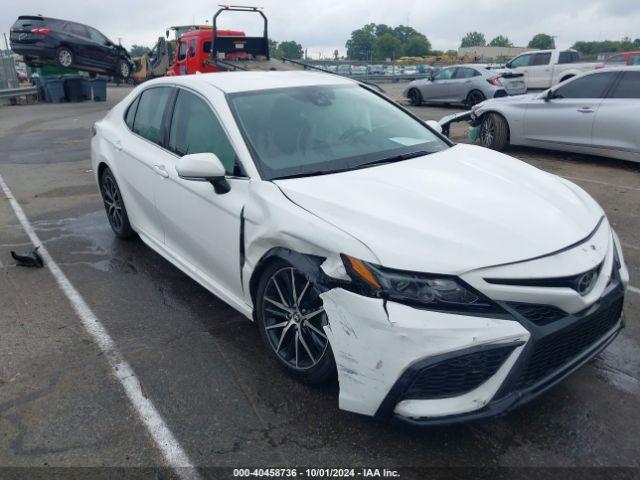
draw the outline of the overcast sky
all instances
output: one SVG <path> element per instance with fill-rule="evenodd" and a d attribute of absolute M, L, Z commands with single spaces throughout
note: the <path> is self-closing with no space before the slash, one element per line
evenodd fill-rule
<path fill-rule="evenodd" d="M 319 51 L 329 56 L 336 47 L 342 52 L 351 31 L 369 22 L 384 23 L 393 26 L 400 24 L 409 25 L 426 35 L 435 49 L 457 49 L 464 34 L 469 31 L 477 30 L 484 33 L 487 41 L 500 34 L 507 35 L 516 46 L 525 46 L 534 34 L 542 32 L 555 36 L 558 47 L 568 47 L 578 40 L 618 40 L 627 35 L 633 39 L 640 37 L 640 0 L 339 0 L 261 0 L 257 5 L 263 6 L 269 19 L 270 37 L 276 40 L 296 40 L 308 49 L 309 55 L 317 56 Z M 20 14 L 36 14 L 78 21 L 96 27 L 117 43 L 119 37 L 125 46 L 136 44 L 152 46 L 168 26 L 179 24 L 202 23 L 213 15 L 217 2 L 198 0 L 165 1 L 159 0 L 28 0 L 12 1 L 6 0 L 0 12 L 0 31 L 6 32 Z M 258 33 L 260 29 L 257 19 L 248 14 L 228 13 L 221 22 L 222 27 L 245 29 L 247 34 Z M 236 3 L 251 3 L 251 0 L 236 1 Z"/>

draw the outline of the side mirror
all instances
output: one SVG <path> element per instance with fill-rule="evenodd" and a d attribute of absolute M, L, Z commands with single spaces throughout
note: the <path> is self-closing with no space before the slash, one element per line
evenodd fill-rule
<path fill-rule="evenodd" d="M 543 98 L 545 102 L 548 102 L 555 98 L 555 93 L 553 90 L 549 89 L 545 94 Z"/>
<path fill-rule="evenodd" d="M 230 191 L 230 186 L 225 177 L 225 169 L 218 157 L 212 153 L 198 153 L 194 154 L 189 154 L 182 157 L 178 160 L 175 167 L 179 177 L 186 180 L 201 181 L 206 181 L 212 184 L 216 193 L 223 194 Z"/>
<path fill-rule="evenodd" d="M 443 133 L 442 126 L 437 121 L 433 120 L 429 120 L 425 121 L 426 126 L 427 125 L 432 129 L 441 134 Z"/>

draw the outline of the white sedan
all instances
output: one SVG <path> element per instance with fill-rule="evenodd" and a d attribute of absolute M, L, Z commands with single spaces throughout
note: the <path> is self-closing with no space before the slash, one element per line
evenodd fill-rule
<path fill-rule="evenodd" d="M 578 186 L 507 156 L 478 147 L 452 144 L 430 123 L 426 124 L 398 105 L 358 82 L 326 74 L 303 72 L 241 72 L 162 78 L 140 85 L 93 127 L 92 161 L 110 225 L 117 237 L 125 238 L 137 233 L 146 244 L 258 325 L 268 351 L 284 369 L 305 382 L 324 382 L 338 374 L 340 408 L 367 415 L 394 416 L 418 424 L 453 422 L 497 414 L 520 405 L 550 387 L 605 348 L 621 329 L 621 312 L 628 276 L 619 242 L 600 206 Z"/>

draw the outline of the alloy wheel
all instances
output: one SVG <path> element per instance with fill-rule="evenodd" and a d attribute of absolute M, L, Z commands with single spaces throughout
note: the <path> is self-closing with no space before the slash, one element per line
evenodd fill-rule
<path fill-rule="evenodd" d="M 321 298 L 311 282 L 303 275 L 293 267 L 286 267 L 278 270 L 270 277 L 265 288 L 261 306 L 266 334 L 270 345 L 278 357 L 290 367 L 297 370 L 307 370 L 317 365 L 321 360 L 327 349 L 328 340 L 322 328 L 327 322 Z"/>
<path fill-rule="evenodd" d="M 492 117 L 489 114 L 484 120 L 481 125 L 480 134 L 481 144 L 486 147 L 490 147 L 493 143 L 495 136 L 495 123 Z"/>
<path fill-rule="evenodd" d="M 102 182 L 102 187 L 103 199 L 106 211 L 109 221 L 114 229 L 120 231 L 123 226 L 123 216 L 122 201 L 118 190 L 112 177 L 108 175 L 104 175 Z"/>
<path fill-rule="evenodd" d="M 122 62 L 121 65 L 120 69 L 121 77 L 123 78 L 127 78 L 129 75 L 129 66 L 126 62 Z"/>
<path fill-rule="evenodd" d="M 62 49 L 58 54 L 58 58 L 60 65 L 64 67 L 68 67 L 71 66 L 72 62 L 72 57 L 71 52 L 65 49 Z"/>

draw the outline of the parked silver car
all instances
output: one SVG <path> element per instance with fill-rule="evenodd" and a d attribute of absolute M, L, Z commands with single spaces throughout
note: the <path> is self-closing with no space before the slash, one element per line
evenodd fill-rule
<path fill-rule="evenodd" d="M 471 106 L 488 99 L 526 93 L 526 84 L 523 75 L 511 73 L 507 70 L 497 72 L 486 67 L 486 65 L 468 64 L 443 68 L 428 79 L 420 79 L 412 81 L 404 91 L 403 96 L 409 99 L 412 105 L 420 105 L 424 102 L 447 103 L 461 103 Z"/>
<path fill-rule="evenodd" d="M 510 98 L 488 100 L 473 107 L 471 113 L 472 130 L 479 129 L 479 140 L 483 146 L 501 151 L 507 144 L 521 145 L 590 154 L 640 162 L 640 67 L 630 66 L 596 70 L 566 81 L 542 93 Z"/>

